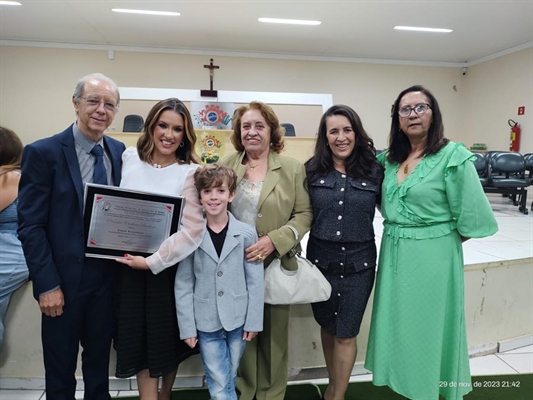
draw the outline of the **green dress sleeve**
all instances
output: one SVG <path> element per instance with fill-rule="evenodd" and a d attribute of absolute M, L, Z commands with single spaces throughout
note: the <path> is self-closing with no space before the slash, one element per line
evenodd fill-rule
<path fill-rule="evenodd" d="M 376 156 L 377 160 L 384 166 L 385 166 L 386 158 L 388 153 L 384 151 Z"/>
<path fill-rule="evenodd" d="M 473 164 L 474 156 L 463 145 L 459 143 L 452 153 L 445 171 L 445 189 L 451 213 L 457 224 L 457 229 L 460 235 L 466 238 L 477 238 L 486 237 L 492 235 L 498 231 L 498 226 L 491 207 L 482 187 L 476 170 Z"/>

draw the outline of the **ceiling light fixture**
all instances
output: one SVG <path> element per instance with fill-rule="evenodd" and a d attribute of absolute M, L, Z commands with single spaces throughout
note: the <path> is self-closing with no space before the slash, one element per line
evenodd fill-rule
<path fill-rule="evenodd" d="M 433 28 L 419 27 L 399 26 L 395 26 L 394 29 L 398 30 L 419 31 L 430 32 L 445 33 L 449 33 L 453 31 L 454 30 L 449 29 Z"/>
<path fill-rule="evenodd" d="M 114 12 L 123 13 L 141 14 L 150 15 L 172 16 L 180 16 L 181 14 L 176 12 L 158 11 L 143 10 L 125 9 L 118 9 L 116 8 L 111 10 Z"/>
<path fill-rule="evenodd" d="M 290 24 L 301 25 L 320 25 L 322 21 L 302 20 L 289 19 L 267 18 L 259 18 L 258 21 L 266 23 Z"/>
<path fill-rule="evenodd" d="M 19 2 L 15 1 L 0 1 L 0 5 L 7 5 L 18 6 L 23 5 Z"/>

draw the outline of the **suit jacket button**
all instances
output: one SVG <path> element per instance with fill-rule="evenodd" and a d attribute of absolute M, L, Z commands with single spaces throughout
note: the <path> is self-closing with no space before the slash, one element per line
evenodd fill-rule
<path fill-rule="evenodd" d="M 217 276 L 220 277 L 224 274 L 222 273 L 224 272 L 220 271 L 218 273 L 217 271 Z"/>
<path fill-rule="evenodd" d="M 223 291 L 219 291 L 218 294 L 219 297 L 222 297 L 224 293 Z"/>
<path fill-rule="evenodd" d="M 260 213 L 258 213 L 257 216 L 258 218 L 262 218 L 262 214 Z"/>

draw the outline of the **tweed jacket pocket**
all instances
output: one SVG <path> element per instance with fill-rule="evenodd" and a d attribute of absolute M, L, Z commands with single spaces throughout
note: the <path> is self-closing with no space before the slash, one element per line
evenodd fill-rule
<path fill-rule="evenodd" d="M 195 293 L 194 298 L 194 313 L 196 321 L 197 327 L 199 330 L 203 330 L 200 327 L 204 326 L 211 323 L 211 317 L 213 314 L 211 307 L 210 300 L 199 297 Z"/>

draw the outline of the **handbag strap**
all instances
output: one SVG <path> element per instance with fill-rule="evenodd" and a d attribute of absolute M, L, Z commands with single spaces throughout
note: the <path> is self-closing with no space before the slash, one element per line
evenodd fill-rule
<path fill-rule="evenodd" d="M 289 254 L 292 256 L 298 255 L 297 250 L 296 252 L 296 247 L 299 242 L 298 240 L 299 238 L 299 234 L 297 230 L 293 226 L 289 225 L 284 225 L 287 227 L 292 231 L 295 237 L 296 241 L 294 246 L 289 250 Z"/>

